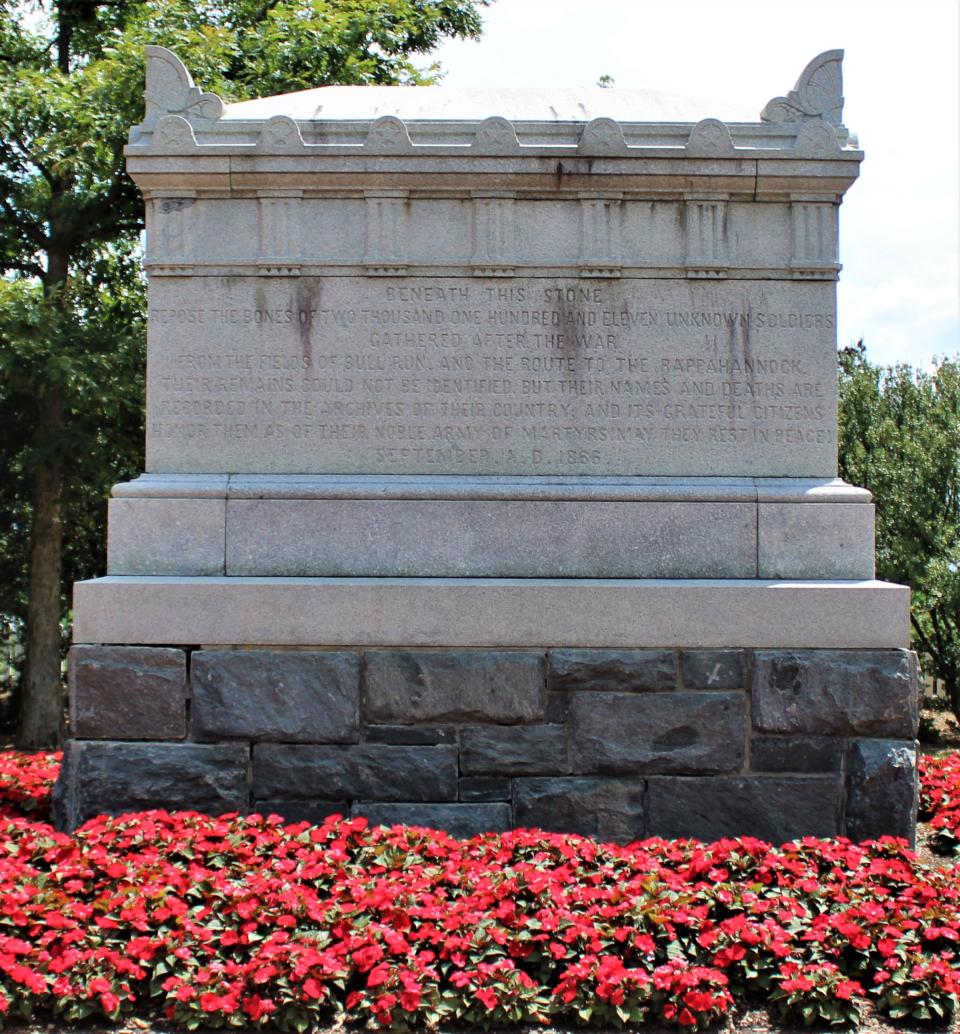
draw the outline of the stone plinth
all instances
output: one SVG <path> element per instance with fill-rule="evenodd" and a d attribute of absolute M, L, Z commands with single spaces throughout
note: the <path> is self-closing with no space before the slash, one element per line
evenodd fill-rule
<path fill-rule="evenodd" d="M 909 591 L 874 580 L 871 495 L 836 479 L 836 303 L 838 207 L 863 157 L 842 121 L 841 51 L 824 53 L 758 118 L 655 95 L 339 87 L 230 105 L 200 91 L 171 52 L 149 47 L 146 117 L 131 133 L 127 166 L 146 199 L 148 276 L 147 473 L 112 492 L 107 577 L 76 585 L 71 679 L 72 737 L 58 792 L 59 822 L 69 827 L 100 810 L 166 806 L 264 810 L 315 821 L 331 811 L 440 826 L 461 834 L 528 824 L 622 840 L 648 835 L 913 835 L 917 670 L 909 650 Z"/>

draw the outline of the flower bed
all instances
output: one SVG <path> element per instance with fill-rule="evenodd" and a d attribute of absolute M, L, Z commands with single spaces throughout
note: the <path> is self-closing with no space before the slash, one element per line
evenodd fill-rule
<path fill-rule="evenodd" d="M 750 839 L 703 843 L 654 839 L 620 848 L 583 838 L 524 830 L 459 841 L 439 832 L 403 827 L 370 829 L 364 820 L 332 818 L 320 826 L 284 825 L 279 819 L 155 812 L 92 820 L 71 837 L 27 817 L 0 817 L 0 1011 L 11 1017 L 42 1010 L 72 1019 L 100 1013 L 110 1018 L 154 1004 L 184 1027 L 275 1024 L 296 1031 L 338 1017 L 382 1027 L 454 1021 L 476 1025 L 540 1022 L 620 1025 L 654 1018 L 690 1030 L 723 1016 L 738 1001 L 767 1002 L 776 1014 L 801 1022 L 846 1023 L 871 1004 L 882 1015 L 940 1022 L 957 1008 L 960 869 L 920 867 L 902 842 L 888 839 L 862 845 L 810 838 L 778 848 Z M 39 786 L 50 779 L 50 756 L 32 765 L 5 755 L 0 773 L 0 803 L 25 799 L 37 806 Z M 11 772 L 26 772 L 23 792 L 10 788 Z"/>
<path fill-rule="evenodd" d="M 937 756 L 920 756 L 920 779 L 921 783 L 920 806 L 921 817 L 928 819 L 935 833 L 934 847 L 945 853 L 956 852 L 960 844 L 960 753 L 947 753 Z"/>

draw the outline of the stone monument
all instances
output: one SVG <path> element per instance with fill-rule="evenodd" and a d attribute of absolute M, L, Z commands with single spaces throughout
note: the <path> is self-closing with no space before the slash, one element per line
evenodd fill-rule
<path fill-rule="evenodd" d="M 611 838 L 751 834 L 778 841 L 801 835 L 913 835 L 918 673 L 909 645 L 908 589 L 874 580 L 871 495 L 836 479 L 836 300 L 838 204 L 857 176 L 862 153 L 842 122 L 841 51 L 823 53 L 757 119 L 661 95 L 610 90 L 461 92 L 440 87 L 330 87 L 229 105 L 199 89 L 173 52 L 149 47 L 145 120 L 132 130 L 126 161 L 146 201 L 149 318 L 146 474 L 112 490 L 108 576 L 76 584 L 70 738 L 56 801 L 62 826 L 99 812 L 164 807 L 276 812 L 292 820 L 337 812 L 440 827 L 461 835 L 528 825 Z"/>

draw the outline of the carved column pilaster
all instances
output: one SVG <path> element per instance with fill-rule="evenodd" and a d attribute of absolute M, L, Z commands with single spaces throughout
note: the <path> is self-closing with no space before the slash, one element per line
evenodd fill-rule
<path fill-rule="evenodd" d="M 297 276 L 300 272 L 302 258 L 300 226 L 302 222 L 301 203 L 302 191 L 268 191 L 258 191 L 259 221 L 259 270 L 261 274 L 280 276 Z"/>
<path fill-rule="evenodd" d="M 406 227 L 409 192 L 404 190 L 365 190 L 366 207 L 365 222 L 365 250 L 364 261 L 367 276 L 386 276 L 405 275 L 407 271 Z"/>
<path fill-rule="evenodd" d="M 195 192 L 179 191 L 176 195 L 159 192 L 154 193 L 148 206 L 146 262 L 151 273 L 160 274 L 179 274 L 190 271 L 195 257 L 195 214 L 189 210 L 196 204 Z"/>
<path fill-rule="evenodd" d="M 840 267 L 838 261 L 838 229 L 837 206 L 832 199 L 822 199 L 810 197 L 795 197 L 791 203 L 792 247 L 791 267 L 795 277 L 799 279 L 836 279 Z"/>
<path fill-rule="evenodd" d="M 473 223 L 472 264 L 474 276 L 514 276 L 516 243 L 515 224 L 515 195 L 508 193 L 473 193 Z"/>
<path fill-rule="evenodd" d="M 581 277 L 614 278 L 621 275 L 622 258 L 620 238 L 621 195 L 584 193 L 580 197 L 580 244 L 579 263 Z"/>
<path fill-rule="evenodd" d="M 686 199 L 685 224 L 686 239 L 685 264 L 688 278 L 726 278 L 729 265 L 726 228 L 727 206 L 725 197 L 698 197 Z"/>

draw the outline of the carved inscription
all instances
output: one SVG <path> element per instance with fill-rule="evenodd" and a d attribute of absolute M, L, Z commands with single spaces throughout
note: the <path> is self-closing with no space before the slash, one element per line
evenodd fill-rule
<path fill-rule="evenodd" d="M 533 278 L 498 281 L 421 278 L 275 280 L 263 278 L 166 278 L 151 285 L 147 466 L 154 471 L 537 474 L 831 475 L 835 470 L 834 312 L 831 285 L 558 280 Z"/>

